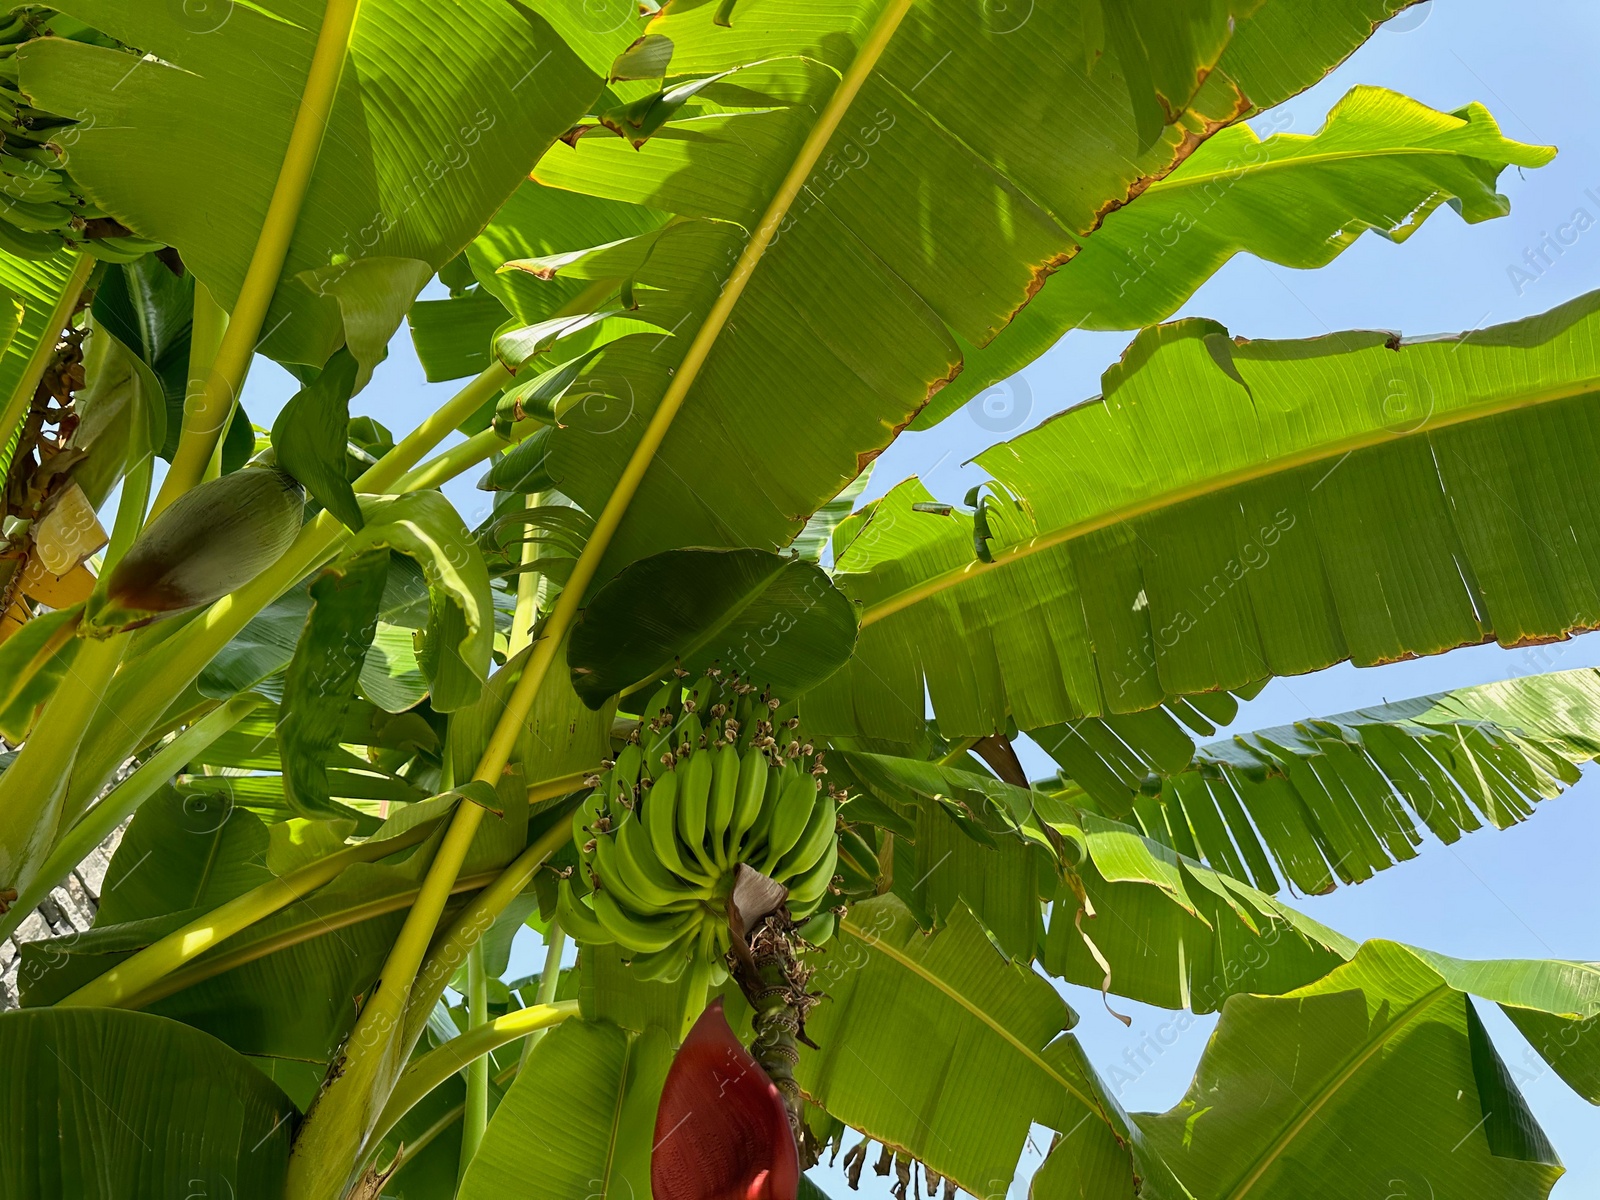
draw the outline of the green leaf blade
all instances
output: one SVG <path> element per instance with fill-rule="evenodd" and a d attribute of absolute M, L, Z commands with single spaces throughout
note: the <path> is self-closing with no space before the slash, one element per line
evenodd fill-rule
<path fill-rule="evenodd" d="M 70 1009 L 11 1012 L 0 1016 L 0 1053 L 13 1085 L 30 1099 L 0 1131 L 0 1188 L 17 1196 L 69 1195 L 91 1200 L 189 1195 L 196 1189 L 246 1200 L 277 1200 L 282 1192 L 296 1113 L 287 1096 L 247 1061 L 208 1036 L 157 1016 L 113 1010 Z"/>
<path fill-rule="evenodd" d="M 389 551 L 380 547 L 325 569 L 311 585 L 312 608 L 287 672 L 277 739 L 283 763 L 284 798 L 299 816 L 322 819 L 345 816 L 349 811 L 331 801 L 327 774 L 328 762 L 345 724 L 345 716 L 373 640 L 389 566 Z"/>
<path fill-rule="evenodd" d="M 671 1059 L 671 1043 L 659 1028 L 632 1035 L 610 1024 L 568 1020 L 540 1040 L 497 1111 L 461 1185 L 460 1200 L 506 1200 L 532 1192 L 552 1196 L 590 1196 L 600 1200 L 626 1200 L 650 1194 L 650 1149 L 654 1141 L 655 1110 Z M 540 1130 L 540 1136 L 529 1139 L 528 1129 Z"/>

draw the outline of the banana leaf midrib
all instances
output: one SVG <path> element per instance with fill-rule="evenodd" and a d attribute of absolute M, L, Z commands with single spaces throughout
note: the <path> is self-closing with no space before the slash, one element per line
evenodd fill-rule
<path fill-rule="evenodd" d="M 1579 397 L 1600 390 L 1600 377 L 1590 377 L 1554 388 L 1468 405 L 1436 417 L 1417 429 L 1400 431 L 1378 428 L 1267 460 L 1150 496 L 1094 515 L 996 551 L 991 562 L 976 560 L 932 577 L 864 609 L 861 619 L 862 629 L 984 573 L 1144 515 L 1319 462 L 1441 431 L 1454 426 Z"/>
<path fill-rule="evenodd" d="M 1299 156 L 1291 155 L 1262 162 L 1190 175 L 1177 174 L 1158 181 L 1146 189 L 1146 194 L 1177 192 L 1215 182 L 1236 182 L 1244 174 L 1253 177 L 1274 171 L 1301 167 L 1343 163 L 1369 159 L 1390 159 L 1410 156 L 1414 157 L 1469 158 L 1483 160 L 1458 150 L 1412 145 L 1397 145 L 1376 149 L 1321 152 Z M 1256 148 L 1271 147 L 1273 139 L 1269 138 L 1246 144 Z M 1309 141 L 1316 135 L 1303 135 Z"/>
<path fill-rule="evenodd" d="M 1109 1116 L 1099 1102 L 1087 1095 L 989 1014 L 952 989 L 940 978 L 922 968 L 919 963 L 886 944 L 881 936 L 857 924 L 848 916 L 841 920 L 839 927 L 872 949 L 876 950 L 945 995 L 1000 1036 L 1018 1052 L 1090 1110 L 1091 1114 L 1110 1125 Z"/>
<path fill-rule="evenodd" d="M 197 907 L 201 902 L 210 883 L 213 872 L 218 864 L 220 851 L 223 843 L 222 826 L 219 826 L 213 836 L 198 878 L 195 883 L 192 901 L 189 907 Z"/>
<path fill-rule="evenodd" d="M 618 1077 L 618 1084 L 605 1160 L 605 1168 L 598 1195 L 602 1197 L 610 1196 L 613 1172 L 615 1167 L 618 1147 L 617 1143 L 629 1081 L 629 1071 L 637 1038 L 632 1035 L 625 1035 L 624 1049 Z"/>
<path fill-rule="evenodd" d="M 696 332 L 595 523 L 594 528 L 550 619 L 551 628 L 539 646 L 551 645 L 550 652 L 537 652 L 527 676 L 537 688 L 554 654 L 554 647 L 566 634 L 612 540 L 713 347 L 728 324 L 759 261 L 804 186 L 809 173 L 895 35 L 912 0 L 891 0 L 882 12 L 795 155 L 756 227 L 752 230 L 715 303 Z"/>

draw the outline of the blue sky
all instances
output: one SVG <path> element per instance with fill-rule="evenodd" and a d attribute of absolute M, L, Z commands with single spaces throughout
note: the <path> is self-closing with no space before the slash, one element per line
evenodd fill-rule
<path fill-rule="evenodd" d="M 1514 6 L 1478 0 L 1451 0 L 1412 10 L 1383 30 L 1324 82 L 1285 106 L 1293 133 L 1312 133 L 1337 99 L 1356 83 L 1386 86 L 1446 111 L 1476 100 L 1488 106 L 1510 138 L 1560 147 L 1555 163 L 1534 172 L 1507 171 L 1500 186 L 1512 203 L 1511 216 L 1472 227 L 1443 210 L 1402 246 L 1367 235 L 1328 268 L 1303 273 L 1237 258 L 1198 292 L 1181 315 L 1208 315 L 1247 337 L 1306 337 L 1346 328 L 1381 328 L 1413 335 L 1469 329 L 1544 311 L 1600 284 L 1600 223 L 1531 278 L 1524 253 L 1583 209 L 1600 222 L 1600 164 L 1593 113 L 1600 111 L 1600 82 L 1592 63 L 1600 37 L 1600 7 L 1574 0 L 1524 0 Z M 1388 937 L 1463 957 L 1558 957 L 1596 960 L 1600 910 L 1591 893 L 1600 820 L 1592 774 L 1565 796 L 1543 804 L 1530 822 L 1507 832 L 1481 831 L 1450 847 L 1428 844 L 1420 857 L 1359 886 L 1298 902 L 1306 913 L 1354 937 Z M 1276 680 L 1243 709 L 1234 729 L 1244 730 L 1490 680 L 1600 664 L 1600 634 L 1565 644 L 1515 652 L 1484 646 L 1428 660 L 1363 670 L 1344 666 L 1311 676 Z M 1001 399 L 1027 396 L 1027 417 L 1007 432 L 992 432 L 963 411 L 929 432 L 905 436 L 878 460 L 869 497 L 915 473 L 939 496 L 957 501 L 977 475 L 960 464 L 987 445 L 1100 391 L 1099 375 L 1125 347 L 1129 335 L 1077 332 L 1020 374 L 1023 387 L 1002 385 Z M 1163 1109 L 1180 1098 L 1214 1021 L 1199 1018 L 1178 1034 L 1169 1012 L 1118 1002 L 1135 1020 L 1127 1030 L 1103 1009 L 1098 994 L 1066 987 L 1091 1058 L 1104 1068 L 1148 1058 L 1119 1096 L 1129 1109 Z M 1500 1048 L 1569 1169 L 1552 1196 L 1566 1200 L 1600 1196 L 1600 1115 L 1546 1070 L 1497 1010 L 1481 1010 Z M 451 387 L 425 384 L 404 334 L 357 404 L 402 433 L 451 394 Z M 246 386 L 245 406 L 257 425 L 267 425 L 293 389 L 288 376 L 263 360 Z M 486 496 L 461 480 L 447 489 L 470 524 L 487 512 Z M 538 968 L 537 937 L 529 931 L 518 947 L 512 974 Z M 823 1168 L 813 1174 L 836 1200 L 849 1192 L 838 1173 Z M 887 1198 L 888 1186 L 868 1172 L 860 1195 Z M 1428 1196 L 1426 1186 L 1400 1183 L 1395 1200 Z M 1037 775 L 1054 770 L 1035 750 L 1028 764 Z M 1030 1154 L 1012 1193 L 1024 1195 Z"/>

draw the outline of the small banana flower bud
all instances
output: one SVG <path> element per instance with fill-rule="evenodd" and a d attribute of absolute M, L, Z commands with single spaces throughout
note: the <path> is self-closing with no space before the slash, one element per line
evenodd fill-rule
<path fill-rule="evenodd" d="M 305 492 L 293 477 L 275 467 L 244 469 L 202 484 L 186 493 L 151 520 L 112 569 L 106 584 L 104 600 L 90 617 L 90 631 L 102 634 L 139 627 L 166 615 L 211 603 L 248 583 L 282 556 L 301 530 Z"/>

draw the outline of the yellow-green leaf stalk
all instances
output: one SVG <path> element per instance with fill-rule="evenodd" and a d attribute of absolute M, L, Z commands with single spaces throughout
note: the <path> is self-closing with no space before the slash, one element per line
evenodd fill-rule
<path fill-rule="evenodd" d="M 462 1138 L 458 1160 L 458 1179 L 464 1176 L 481 1143 L 488 1123 L 489 1061 L 481 1055 L 468 1062 Z M 487 1000 L 487 979 L 483 944 L 481 938 L 470 948 L 467 966 L 468 1035 L 477 1034 L 488 1025 Z"/>
<path fill-rule="evenodd" d="M 538 1003 L 480 1024 L 414 1061 L 402 1075 L 378 1120 L 372 1141 L 377 1143 L 423 1098 L 466 1066 L 484 1062 L 490 1052 L 519 1038 L 535 1036 L 579 1013 L 576 1000 L 555 1003 Z"/>
<path fill-rule="evenodd" d="M 391 838 L 368 841 L 342 849 L 250 890 L 153 943 L 60 1001 L 61 1006 L 111 1007 L 124 1006 L 156 981 L 250 925 L 283 908 L 334 879 L 351 864 L 373 862 L 424 841 L 436 829 L 436 822 L 423 822 Z"/>
<path fill-rule="evenodd" d="M 560 975 L 561 963 L 567 939 L 558 920 L 551 918 L 545 939 L 546 953 L 534 1002 L 540 1006 L 554 1003 Z M 521 1060 L 524 1065 L 532 1051 L 544 1035 L 542 1031 L 536 1031 L 524 1042 Z"/>

